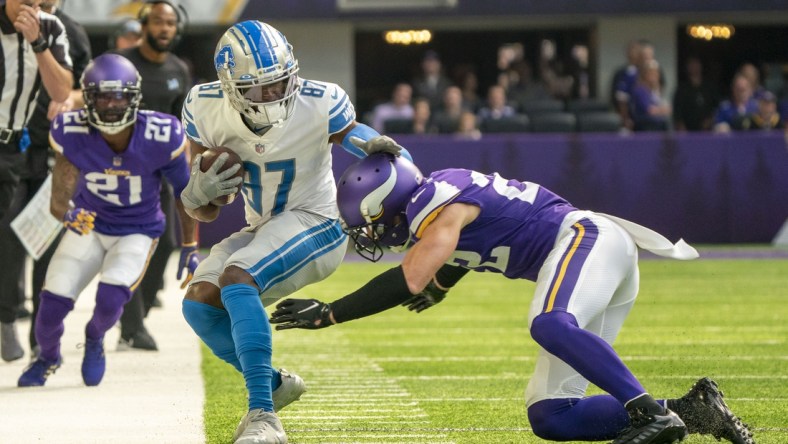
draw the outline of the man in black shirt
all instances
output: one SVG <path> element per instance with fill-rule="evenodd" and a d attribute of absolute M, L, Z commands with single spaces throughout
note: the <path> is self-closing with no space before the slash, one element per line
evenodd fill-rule
<path fill-rule="evenodd" d="M 69 43 L 62 23 L 57 17 L 40 11 L 41 0 L 7 0 L 0 8 L 0 64 L 5 67 L 0 74 L 0 233 L 11 235 L 10 223 L 13 215 L 9 212 L 22 173 L 25 169 L 24 153 L 30 145 L 30 137 L 26 127 L 35 107 L 34 102 L 42 85 L 54 100 L 62 102 L 68 99 L 73 84 L 72 63 L 69 53 Z M 12 361 L 21 358 L 24 354 L 17 337 L 15 324 L 16 312 L 19 302 L 19 272 L 12 276 L 4 267 L 2 275 L 12 281 L 11 286 L 0 286 L 0 354 L 3 360 Z M 7 250 L 0 249 L 0 267 L 18 259 L 7 255 Z"/>
<path fill-rule="evenodd" d="M 141 108 L 168 113 L 180 117 L 183 102 L 192 84 L 187 65 L 179 58 L 170 52 L 180 39 L 184 21 L 183 12 L 172 2 L 161 0 L 153 0 L 145 3 L 140 11 L 139 20 L 142 26 L 142 41 L 140 46 L 113 51 L 131 60 L 142 77 L 142 99 Z M 121 337 L 118 346 L 119 350 L 134 348 L 146 350 L 157 350 L 156 343 L 143 325 L 143 319 L 154 303 L 157 293 L 163 286 L 163 274 L 176 242 L 173 224 L 176 220 L 171 187 L 164 181 L 162 185 L 161 204 L 167 219 L 167 227 L 152 258 L 142 281 L 135 292 L 131 301 L 125 306 L 121 321 Z"/>

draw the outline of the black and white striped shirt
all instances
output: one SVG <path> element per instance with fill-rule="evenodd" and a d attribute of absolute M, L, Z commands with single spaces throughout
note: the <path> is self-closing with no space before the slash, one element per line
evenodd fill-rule
<path fill-rule="evenodd" d="M 2 33 L 0 37 L 0 61 L 3 67 L 0 73 L 0 87 L 2 95 L 0 99 L 0 129 L 22 130 L 35 109 L 35 100 L 42 84 L 36 56 L 29 42 L 26 41 L 21 33 L 17 33 L 12 23 L 6 13 L 6 8 L 3 4 L 0 13 L 0 29 Z M 54 58 L 65 68 L 72 70 L 72 63 L 69 53 L 69 45 L 64 26 L 56 16 L 39 11 L 40 27 L 41 34 L 47 41 Z"/>

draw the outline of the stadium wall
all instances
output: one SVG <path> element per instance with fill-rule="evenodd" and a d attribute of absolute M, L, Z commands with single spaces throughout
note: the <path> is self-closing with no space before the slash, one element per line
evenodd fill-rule
<path fill-rule="evenodd" d="M 437 169 L 458 167 L 498 173 L 505 177 L 536 182 L 562 195 L 579 208 L 608 213 L 629 219 L 659 231 L 674 241 L 680 238 L 696 243 L 770 243 L 788 216 L 788 152 L 783 134 L 776 133 L 743 133 L 726 135 L 647 133 L 625 135 L 609 134 L 536 134 L 486 135 L 479 141 L 459 140 L 449 136 L 396 136 L 397 140 L 412 152 L 417 163 L 425 174 Z M 218 221 L 200 227 L 202 247 L 209 247 L 243 225 L 242 204 L 238 201 L 223 209 Z M 355 159 L 340 149 L 335 149 L 333 171 L 337 178 Z"/>

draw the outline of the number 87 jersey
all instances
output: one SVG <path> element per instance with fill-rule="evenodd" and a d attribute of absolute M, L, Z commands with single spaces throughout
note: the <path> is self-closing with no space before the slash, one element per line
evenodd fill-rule
<path fill-rule="evenodd" d="M 176 117 L 163 113 L 139 110 L 126 150 L 118 153 L 112 150 L 97 129 L 88 124 L 84 110 L 61 113 L 52 121 L 50 129 L 50 144 L 56 152 L 62 155 L 80 171 L 81 179 L 72 198 L 75 206 L 96 212 L 95 232 L 111 235 L 142 234 L 158 238 L 164 230 L 165 219 L 160 207 L 161 177 L 165 176 L 172 185 L 177 197 L 188 182 L 189 170 L 185 153 L 186 139 L 180 123 Z"/>
<path fill-rule="evenodd" d="M 256 131 L 245 124 L 240 113 L 233 108 L 222 89 L 219 81 L 197 85 L 190 91 L 184 104 L 182 118 L 187 137 L 195 143 L 207 148 L 223 146 L 231 149 L 241 157 L 246 172 L 243 188 L 247 224 L 254 227 L 287 210 L 296 208 L 337 220 L 336 191 L 331 164 L 331 147 L 330 136 L 343 130 L 355 120 L 355 110 L 344 90 L 336 84 L 298 78 L 300 84 L 291 116 L 278 126 L 272 126 L 266 131 Z"/>

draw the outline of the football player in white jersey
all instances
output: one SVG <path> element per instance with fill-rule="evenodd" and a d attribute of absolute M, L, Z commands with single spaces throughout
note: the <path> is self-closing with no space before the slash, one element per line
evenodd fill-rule
<path fill-rule="evenodd" d="M 339 223 L 331 161 L 331 144 L 338 144 L 357 157 L 380 151 L 411 157 L 395 141 L 356 121 L 355 110 L 346 92 L 336 84 L 298 78 L 298 63 L 283 33 L 260 21 L 245 21 L 228 28 L 217 44 L 214 61 L 219 81 L 197 85 L 191 90 L 184 105 L 182 117 L 193 155 L 191 180 L 180 196 L 191 217 L 208 223 L 216 218 L 220 208 L 209 202 L 242 189 L 248 226 L 217 244 L 196 271 L 183 303 L 184 318 L 214 353 L 243 373 L 249 395 L 249 411 L 240 423 L 233 438 L 235 443 L 282 443 L 288 440 L 275 412 L 297 399 L 307 389 L 299 376 L 273 369 L 271 362 L 272 350 L 271 329 L 263 307 L 305 286 L 328 277 L 341 263 L 348 240 Z M 201 155 L 208 147 L 228 147 L 242 158 L 245 171 L 244 179 L 231 177 L 241 166 L 235 165 L 217 174 L 229 155 L 223 153 L 205 173 L 200 170 Z"/>

